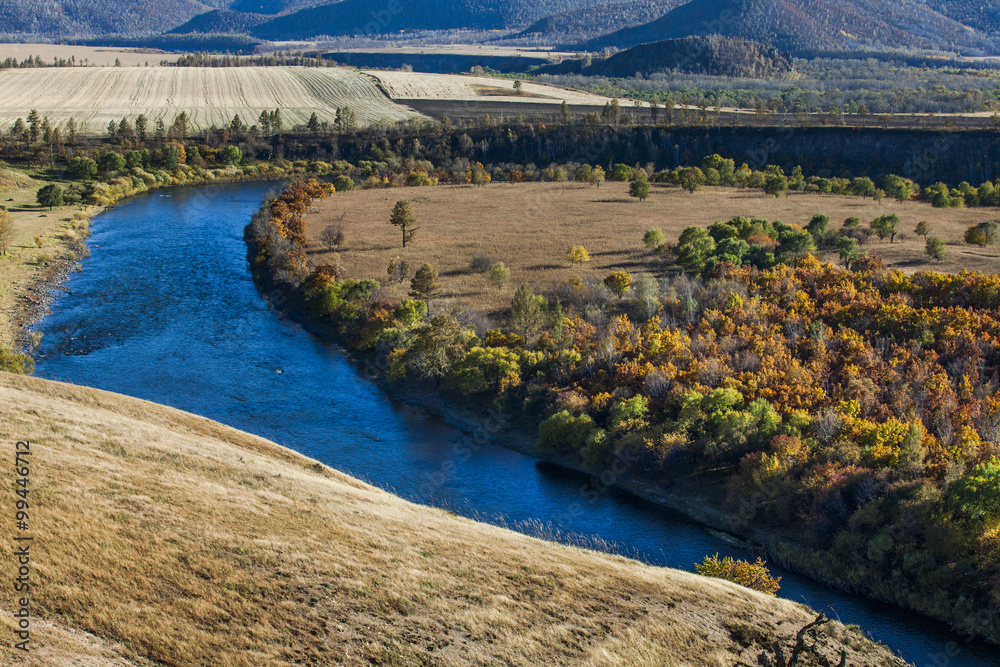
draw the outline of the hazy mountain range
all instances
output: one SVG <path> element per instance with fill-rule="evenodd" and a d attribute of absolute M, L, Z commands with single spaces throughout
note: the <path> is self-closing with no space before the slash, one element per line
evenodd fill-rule
<path fill-rule="evenodd" d="M 0 5 L 0 34 L 59 38 L 176 33 L 238 33 L 266 40 L 307 39 L 326 35 L 379 34 L 433 30 L 464 29 L 508 31 L 513 36 L 567 46 L 628 48 L 640 44 L 697 35 L 717 35 L 757 40 L 794 53 L 854 47 L 946 49 L 972 54 L 1000 52 L 1000 0 L 689 0 L 470 0 L 342 0 L 333 3 L 316 0 L 168 0 L 150 4 L 127 0 L 7 0 Z"/>

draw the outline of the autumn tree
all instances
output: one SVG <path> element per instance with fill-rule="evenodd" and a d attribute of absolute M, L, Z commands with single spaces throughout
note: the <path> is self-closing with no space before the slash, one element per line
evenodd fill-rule
<path fill-rule="evenodd" d="M 755 590 L 774 596 L 780 587 L 780 577 L 776 578 L 771 575 L 766 563 L 760 557 L 753 563 L 728 557 L 720 559 L 718 553 L 713 556 L 706 556 L 702 563 L 696 565 L 697 573 L 704 576 L 724 579 Z"/>
<path fill-rule="evenodd" d="M 588 181 L 592 184 L 599 188 L 600 184 L 605 180 L 605 172 L 601 166 L 595 166 L 590 172 L 588 176 Z"/>
<path fill-rule="evenodd" d="M 416 217 L 408 200 L 398 200 L 395 205 L 390 216 L 390 224 L 400 228 L 402 235 L 402 242 L 403 248 L 413 239 L 418 228 L 414 226 L 416 222 Z"/>
<path fill-rule="evenodd" d="M 501 292 L 510 278 L 511 272 L 502 261 L 498 261 L 493 265 L 489 271 L 489 281 Z"/>
<path fill-rule="evenodd" d="M 582 246 L 572 246 L 568 251 L 565 258 L 573 265 L 583 264 L 590 261 L 590 256 L 587 250 Z"/>
<path fill-rule="evenodd" d="M 425 263 L 417 271 L 411 282 L 409 296 L 422 300 L 429 305 L 432 299 L 436 298 L 440 294 L 441 288 L 437 272 L 430 263 Z"/>
<path fill-rule="evenodd" d="M 13 239 L 14 229 L 13 218 L 5 207 L 0 207 L 0 255 L 6 255 Z"/>
<path fill-rule="evenodd" d="M 625 271 L 617 271 L 609 274 L 604 279 L 603 284 L 612 292 L 620 298 L 631 288 L 632 280 L 632 275 Z"/>
<path fill-rule="evenodd" d="M 643 239 L 643 243 L 646 248 L 653 249 L 657 248 L 665 242 L 665 236 L 661 229 L 657 228 L 650 228 L 645 233 Z"/>
<path fill-rule="evenodd" d="M 997 240 L 997 232 L 998 226 L 996 222 L 990 221 L 985 221 L 976 225 L 969 227 L 964 234 L 964 238 L 967 243 L 981 247 L 995 244 Z"/>

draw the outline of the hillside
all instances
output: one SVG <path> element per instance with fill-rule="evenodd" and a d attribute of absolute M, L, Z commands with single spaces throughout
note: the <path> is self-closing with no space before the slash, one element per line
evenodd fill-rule
<path fill-rule="evenodd" d="M 164 0 L 153 5 L 121 0 L 8 0 L 0 4 L 0 34 L 8 36 L 34 35 L 48 37 L 65 37 L 116 34 L 136 35 L 162 32 L 210 10 L 224 6 L 229 0 Z"/>
<path fill-rule="evenodd" d="M 177 410 L 95 390 L 0 373 L 0 430 L 12 453 L 16 437 L 31 437 L 30 532 L 44 538 L 32 543 L 33 656 L 43 664 L 69 664 L 90 656 L 90 664 L 168 664 L 492 664 L 497 660 L 519 664 L 732 664 L 737 660 L 755 664 L 760 642 L 788 638 L 813 616 L 805 607 L 720 581 L 543 541 L 403 501 L 270 442 Z M 831 659 L 843 646 L 849 664 L 900 665 L 904 663 L 837 623 L 821 633 L 820 650 Z M 12 588 L 12 568 L 2 568 L 0 584 Z M 2 610 L 4 632 L 11 632 L 11 610 Z M 13 467 L 4 468 L 4 485 L 13 489 Z"/>
<path fill-rule="evenodd" d="M 694 35 L 718 34 L 768 42 L 782 49 L 800 54 L 822 49 L 861 46 L 884 48 L 904 47 L 961 49 L 969 51 L 996 52 L 996 44 L 983 33 L 972 29 L 919 3 L 894 3 L 883 0 L 704 0 L 692 0 L 653 22 L 615 32 L 585 43 L 580 47 L 594 50 L 608 47 L 629 48 L 638 44 Z"/>
<path fill-rule="evenodd" d="M 773 46 L 739 38 L 734 39 L 715 36 L 674 39 L 639 45 L 605 59 L 595 61 L 587 68 L 579 58 L 543 68 L 540 73 L 553 74 L 573 73 L 614 77 L 629 77 L 638 73 L 643 76 L 669 71 L 720 76 L 759 78 L 782 76 L 792 72 L 792 60 Z"/>
<path fill-rule="evenodd" d="M 627 0 L 623 2 L 607 2 L 565 12 L 550 15 L 534 23 L 515 36 L 517 38 L 532 38 L 541 42 L 554 43 L 565 43 L 582 40 L 626 28 L 643 24 L 655 20 L 687 0 Z"/>
<path fill-rule="evenodd" d="M 404 30 L 441 30 L 463 28 L 486 30 L 506 29 L 529 24 L 546 16 L 587 6 L 587 0 L 550 0 L 540 3 L 529 0 L 451 0 L 445 4 L 435 0 L 416 0 L 400 4 L 398 12 L 374 12 L 369 0 L 344 0 L 340 2 L 303 10 L 277 18 L 254 29 L 253 34 L 259 38 L 273 40 L 298 39 L 324 35 L 375 34 L 393 33 Z"/>
<path fill-rule="evenodd" d="M 272 17 L 262 13 L 253 13 L 224 10 L 214 10 L 199 15 L 168 32 L 172 34 L 187 34 L 191 33 L 214 34 L 247 34 L 255 27 L 272 20 Z"/>

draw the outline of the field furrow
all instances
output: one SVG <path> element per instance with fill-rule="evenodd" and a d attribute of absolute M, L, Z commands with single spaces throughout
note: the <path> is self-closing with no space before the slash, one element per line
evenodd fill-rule
<path fill-rule="evenodd" d="M 168 126 L 182 110 L 188 114 L 192 132 L 227 125 L 236 113 L 248 124 L 254 124 L 263 110 L 281 109 L 286 129 L 306 123 L 313 112 L 322 121 L 333 122 L 337 107 L 348 106 L 355 110 L 359 123 L 394 122 L 420 116 L 416 112 L 387 99 L 372 81 L 355 71 L 341 68 L 211 68 L 110 67 L 106 68 L 57 68 L 38 70 L 8 70 L 0 72 L 0 130 L 7 131 L 17 118 L 24 118 L 32 108 L 58 125 L 73 117 L 77 120 L 82 134 L 100 134 L 105 132 L 109 121 L 144 114 L 154 123 L 161 118 Z"/>

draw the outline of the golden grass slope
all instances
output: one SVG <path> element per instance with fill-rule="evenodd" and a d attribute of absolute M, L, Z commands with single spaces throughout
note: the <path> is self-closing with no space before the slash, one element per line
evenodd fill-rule
<path fill-rule="evenodd" d="M 459 75 L 393 71 L 367 70 L 366 74 L 377 78 L 392 99 L 421 99 L 432 100 L 473 101 L 484 98 L 499 102 L 511 102 L 559 104 L 563 101 L 575 105 L 605 105 L 611 98 L 552 85 L 522 81 L 523 95 L 518 95 L 513 88 L 514 80 L 508 79 Z M 505 96 L 502 91 L 509 91 Z"/>
<path fill-rule="evenodd" d="M 11 655 L 10 641 L 3 640 L 0 664 L 271 665 L 309 664 L 544 665 L 732 665 L 739 658 L 756 665 L 751 648 L 743 649 L 732 637 L 787 637 L 812 616 L 806 608 L 724 582 L 543 541 L 406 502 L 267 441 L 177 410 L 96 390 L 0 373 L 0 444 L 6 451 L 0 486 L 13 490 L 12 458 L 16 439 L 31 439 L 31 521 L 33 570 L 36 650 L 27 662 Z M 835 624 L 822 645 L 848 647 L 848 665 L 903 664 L 852 631 Z M 0 600 L 1 632 L 10 632 L 10 592 Z M 0 589 L 11 592 L 12 567 L 0 567 Z M 3 521 L 4 543 L 11 544 L 11 521 Z M 7 507 L 15 496 L 5 491 Z"/>
<path fill-rule="evenodd" d="M 337 107 L 350 106 L 355 112 L 359 123 L 393 122 L 419 117 L 417 113 L 388 99 L 370 79 L 352 70 L 341 68 L 271 67 L 219 68 L 155 67 L 86 67 L 82 68 L 55 68 L 0 71 L 0 127 L 8 128 L 17 117 L 25 117 L 31 108 L 59 123 L 75 117 L 83 133 L 100 135 L 106 133 L 109 121 L 145 114 L 153 124 L 161 118 L 168 126 L 182 110 L 188 114 L 190 131 L 227 126 L 235 114 L 239 114 L 246 125 L 255 124 L 262 110 L 281 109 L 285 129 L 305 124 L 315 111 L 320 121 L 334 122 Z"/>

